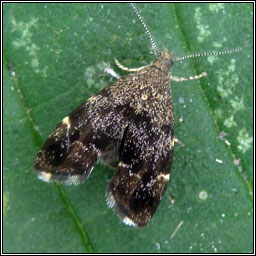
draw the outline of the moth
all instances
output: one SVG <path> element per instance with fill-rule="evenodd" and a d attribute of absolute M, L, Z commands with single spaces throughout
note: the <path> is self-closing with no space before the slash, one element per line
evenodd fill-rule
<path fill-rule="evenodd" d="M 130 4 L 141 22 L 157 55 L 156 60 L 150 65 L 140 68 L 135 72 L 122 77 L 90 98 L 62 120 L 46 141 L 36 158 L 34 166 L 38 177 L 44 181 L 49 182 L 53 181 L 65 184 L 79 184 L 88 178 L 95 164 L 99 159 L 113 167 L 116 171 L 107 188 L 106 192 L 107 204 L 114 209 L 123 222 L 128 225 L 141 227 L 147 225 L 157 209 L 165 190 L 170 177 L 170 171 L 172 163 L 174 143 L 174 117 L 173 102 L 170 89 L 170 82 L 171 76 L 170 72 L 174 59 L 172 53 L 168 53 L 166 49 L 162 52 L 159 51 L 146 25 L 135 6 Z M 207 75 L 204 73 L 188 79 L 196 79 Z M 199 55 L 194 55 L 181 58 L 195 57 Z M 216 55 L 218 53 L 209 53 Z M 121 68 L 126 69 L 119 64 Z"/>

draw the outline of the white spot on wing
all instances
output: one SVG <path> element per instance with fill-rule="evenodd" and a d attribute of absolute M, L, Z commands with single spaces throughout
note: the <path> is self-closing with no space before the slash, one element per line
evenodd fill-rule
<path fill-rule="evenodd" d="M 165 180 L 169 180 L 170 176 L 170 174 L 161 174 L 157 176 L 157 179 L 162 179 L 163 178 Z"/>
<path fill-rule="evenodd" d="M 69 116 L 66 116 L 62 121 L 62 123 L 66 125 L 69 130 L 71 126 Z"/>
<path fill-rule="evenodd" d="M 113 208 L 113 207 L 115 204 L 115 200 L 111 192 L 108 192 L 106 202 L 107 200 L 107 203 L 108 207 Z"/>
<path fill-rule="evenodd" d="M 130 218 L 126 216 L 125 218 L 124 216 L 123 223 L 129 226 L 135 226 L 133 227 L 137 226 Z"/>
<path fill-rule="evenodd" d="M 122 162 L 118 162 L 120 163 L 118 165 L 121 167 L 123 167 L 126 168 L 130 166 Z"/>
<path fill-rule="evenodd" d="M 39 172 L 38 174 L 38 178 L 41 180 L 46 181 L 44 182 L 49 182 L 52 176 L 52 174 L 50 173 L 43 172 Z"/>
<path fill-rule="evenodd" d="M 53 175 L 50 173 L 42 172 L 38 172 L 38 178 L 43 181 L 48 182 L 54 182 L 54 181 L 61 184 L 70 185 L 76 185 L 81 184 L 85 177 L 81 175 L 71 175 L 67 177 L 66 177 L 62 175 Z M 87 177 L 88 179 L 88 176 Z"/>

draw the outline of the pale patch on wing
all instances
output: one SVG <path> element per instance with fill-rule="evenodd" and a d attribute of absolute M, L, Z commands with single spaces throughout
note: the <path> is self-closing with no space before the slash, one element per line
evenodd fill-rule
<path fill-rule="evenodd" d="M 119 216 L 122 220 L 125 225 L 136 227 L 137 226 L 135 222 L 133 220 L 126 216 L 122 218 L 123 217 L 119 214 L 118 214 Z M 107 200 L 107 203 L 108 207 L 113 208 L 116 204 L 115 200 L 111 192 L 108 192 L 106 202 Z"/>
<path fill-rule="evenodd" d="M 168 181 L 170 177 L 170 174 L 161 174 L 157 176 L 157 180 L 162 179 L 167 180 Z"/>
<path fill-rule="evenodd" d="M 122 162 L 123 161 L 119 162 L 118 166 L 121 167 L 125 168 L 129 168 L 131 166 L 127 164 Z"/>
<path fill-rule="evenodd" d="M 122 220 L 125 225 L 132 226 L 134 227 L 137 226 L 130 218 L 126 216 L 127 217 L 122 218 L 124 219 Z"/>
<path fill-rule="evenodd" d="M 62 121 L 62 123 L 66 125 L 68 130 L 70 129 L 71 125 L 69 116 L 66 116 Z"/>
<path fill-rule="evenodd" d="M 115 200 L 111 192 L 108 192 L 106 200 L 107 204 L 109 208 L 113 208 L 113 207 L 115 204 Z"/>
<path fill-rule="evenodd" d="M 83 175 L 68 175 L 54 174 L 46 172 L 41 171 L 37 171 L 38 178 L 43 181 L 48 182 L 56 182 L 61 184 L 70 185 L 78 185 L 82 183 L 90 174 L 93 168 L 93 166 L 88 173 Z"/>
<path fill-rule="evenodd" d="M 50 182 L 50 180 L 52 176 L 52 174 L 50 173 L 42 172 L 38 172 L 38 177 L 41 181 L 42 180 L 46 182 Z"/>

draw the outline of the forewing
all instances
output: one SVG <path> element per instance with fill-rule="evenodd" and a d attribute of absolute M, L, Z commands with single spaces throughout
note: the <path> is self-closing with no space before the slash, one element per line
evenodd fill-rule
<path fill-rule="evenodd" d="M 136 116 L 133 121 L 125 131 L 123 140 L 121 144 L 120 153 L 120 160 L 117 167 L 117 171 L 111 181 L 107 189 L 107 202 L 109 206 L 114 208 L 116 212 L 125 224 L 133 226 L 144 226 L 149 222 L 156 210 L 159 204 L 169 179 L 172 160 L 173 146 L 173 128 L 171 123 L 166 125 L 156 121 L 154 122 L 150 116 L 146 113 L 136 114 Z"/>
<path fill-rule="evenodd" d="M 40 179 L 47 181 L 55 181 L 67 184 L 77 184 L 83 181 L 88 177 L 92 170 L 93 166 L 99 157 L 110 156 L 112 151 L 115 152 L 120 143 L 124 131 L 128 123 L 130 117 L 129 109 L 124 106 L 118 106 L 117 108 L 109 98 L 109 92 L 107 87 L 96 95 L 92 97 L 85 103 L 80 106 L 68 116 L 64 118 L 49 137 L 38 154 L 35 161 L 35 169 Z"/>

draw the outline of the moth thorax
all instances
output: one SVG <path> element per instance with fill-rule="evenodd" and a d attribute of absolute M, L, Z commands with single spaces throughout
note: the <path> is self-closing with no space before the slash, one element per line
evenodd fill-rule
<path fill-rule="evenodd" d="M 160 69 L 164 72 L 169 72 L 173 64 L 173 55 L 171 52 L 169 55 L 167 49 L 164 49 L 164 51 L 160 53 L 160 54 L 157 58 L 154 63 L 155 66 Z"/>

